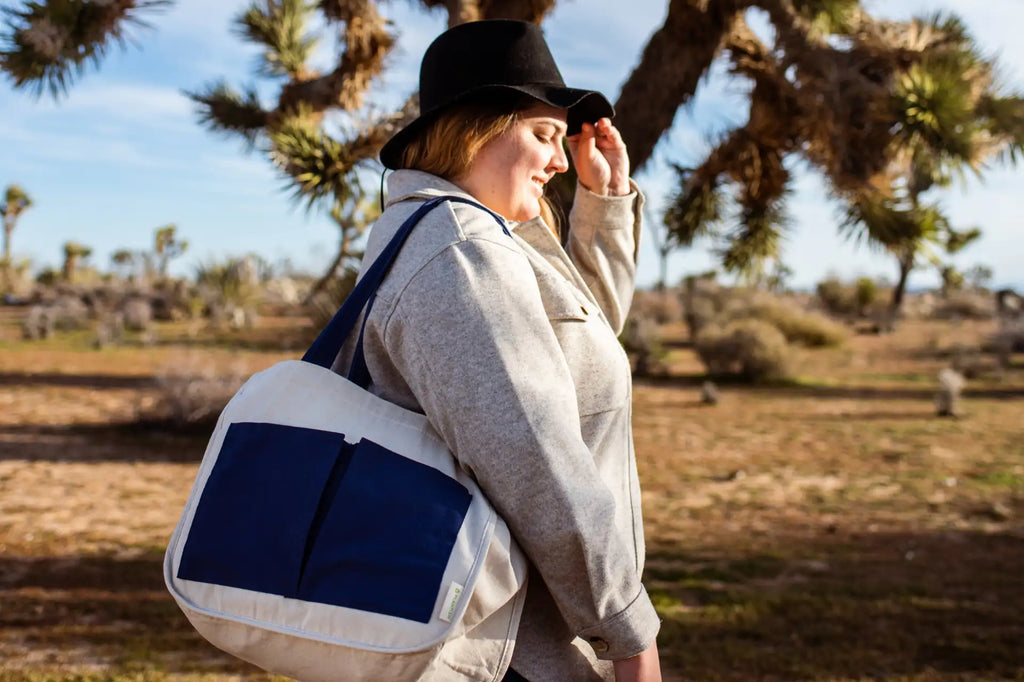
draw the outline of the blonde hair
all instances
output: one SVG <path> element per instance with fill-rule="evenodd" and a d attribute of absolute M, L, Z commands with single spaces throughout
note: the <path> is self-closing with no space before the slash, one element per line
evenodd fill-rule
<path fill-rule="evenodd" d="M 519 94 L 499 94 L 453 105 L 440 113 L 421 134 L 410 141 L 401 152 L 398 167 L 423 171 L 451 181 L 467 173 L 479 150 L 490 141 L 509 131 L 523 111 L 538 103 L 532 98 Z M 540 217 L 556 236 L 560 236 L 560 223 L 547 197 L 540 199 Z"/>

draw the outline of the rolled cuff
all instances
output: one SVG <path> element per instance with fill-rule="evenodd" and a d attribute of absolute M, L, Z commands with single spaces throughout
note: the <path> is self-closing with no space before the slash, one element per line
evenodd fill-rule
<path fill-rule="evenodd" d="M 660 628 L 660 620 L 644 588 L 641 588 L 640 593 L 626 608 L 613 616 L 598 624 L 581 630 L 578 635 L 590 644 L 599 660 L 619 660 L 639 655 L 653 644 Z"/>

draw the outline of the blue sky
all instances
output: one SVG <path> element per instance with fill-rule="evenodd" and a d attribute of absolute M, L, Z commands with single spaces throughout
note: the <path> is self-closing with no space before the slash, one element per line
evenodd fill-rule
<path fill-rule="evenodd" d="M 320 272 L 333 255 L 338 232 L 329 219 L 316 211 L 308 213 L 291 200 L 284 181 L 259 153 L 246 153 L 241 142 L 210 133 L 198 124 L 192 104 L 182 93 L 224 76 L 231 84 L 252 83 L 258 52 L 232 33 L 232 20 L 246 4 L 239 0 L 177 0 L 168 11 L 150 16 L 153 28 L 136 30 L 137 44 L 111 51 L 99 69 L 90 68 L 59 101 L 12 89 L 8 81 L 0 85 L 0 187 L 18 182 L 36 201 L 19 223 L 12 240 L 15 259 L 31 258 L 35 267 L 60 265 L 63 242 L 74 239 L 94 248 L 92 263 L 105 270 L 115 250 L 150 248 L 155 228 L 173 222 L 191 247 L 172 270 L 189 275 L 197 263 L 252 251 L 275 263 L 286 258 L 300 268 Z M 667 0 L 562 0 L 544 30 L 569 85 L 599 89 L 614 101 L 651 33 L 663 22 Z M 982 182 L 973 179 L 944 193 L 943 202 L 956 225 L 981 227 L 984 236 L 955 259 L 959 267 L 984 264 L 994 269 L 996 284 L 1023 283 L 1024 209 L 1019 198 L 1024 169 L 992 169 Z M 825 187 L 814 173 L 800 173 L 790 207 L 795 222 L 784 246 L 784 260 L 795 272 L 794 285 L 811 286 L 829 274 L 895 277 L 895 266 L 888 257 L 841 240 L 836 233 L 836 208 L 825 199 Z M 716 70 L 703 82 L 693 105 L 681 112 L 647 168 L 637 177 L 657 217 L 672 186 L 668 163 L 694 163 L 708 149 L 708 139 L 746 119 L 741 86 Z M 980 42 L 998 55 L 1005 83 L 1024 93 L 1024 45 L 1018 36 L 1024 21 L 1024 5 L 1017 0 L 869 0 L 866 4 L 876 15 L 898 18 L 941 10 L 957 11 Z M 415 89 L 418 59 L 429 42 L 444 27 L 445 15 L 414 10 L 412 2 L 393 0 L 381 5 L 401 35 L 390 67 L 372 94 L 374 106 L 387 112 Z M 670 261 L 670 280 L 715 266 L 707 244 L 673 254 Z M 640 284 L 653 284 L 658 269 L 652 240 L 648 238 L 641 251 Z M 938 280 L 933 272 L 914 272 L 910 286 L 932 286 Z M 325 66 L 331 62 L 331 45 L 324 45 L 317 57 Z"/>

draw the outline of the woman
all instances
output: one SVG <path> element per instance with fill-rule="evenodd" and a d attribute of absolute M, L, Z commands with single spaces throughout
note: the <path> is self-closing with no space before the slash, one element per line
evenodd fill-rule
<path fill-rule="evenodd" d="M 617 341 L 633 291 L 641 198 L 630 181 L 627 151 L 609 119 L 614 110 L 601 94 L 566 88 L 537 26 L 514 21 L 484 21 L 457 26 L 436 39 L 424 56 L 420 78 L 421 116 L 391 139 L 380 154 L 384 165 L 396 170 L 389 178 L 388 206 L 372 231 L 365 261 L 370 264 L 401 223 L 426 199 L 445 194 L 472 199 L 492 211 L 461 203 L 445 203 L 430 211 L 414 229 L 380 288 L 366 323 L 363 345 L 374 393 L 407 408 L 422 411 L 500 512 L 531 563 L 526 598 L 507 681 L 660 680 L 655 637 L 660 623 L 640 580 L 644 551 L 636 470 L 630 430 L 630 383 L 628 363 Z M 567 249 L 542 217 L 544 185 L 569 168 L 562 141 L 566 140 L 580 181 L 570 218 Z"/>

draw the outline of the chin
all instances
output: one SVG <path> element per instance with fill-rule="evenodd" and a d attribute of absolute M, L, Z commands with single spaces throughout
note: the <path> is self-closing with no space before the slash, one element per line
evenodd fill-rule
<path fill-rule="evenodd" d="M 534 205 L 521 207 L 519 210 L 514 212 L 513 220 L 517 222 L 526 222 L 535 219 L 541 215 L 541 208 L 539 203 L 535 203 Z"/>

